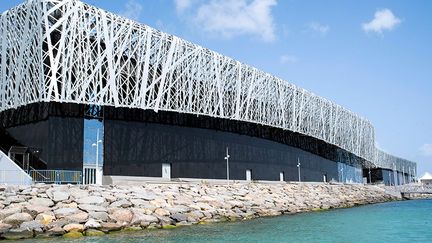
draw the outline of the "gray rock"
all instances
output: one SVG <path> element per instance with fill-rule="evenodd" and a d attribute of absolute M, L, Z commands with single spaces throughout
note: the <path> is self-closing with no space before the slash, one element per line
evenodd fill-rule
<path fill-rule="evenodd" d="M 32 220 L 34 221 L 24 222 L 20 225 L 20 228 L 25 229 L 34 230 L 39 231 L 44 228 L 44 225 L 39 222 L 41 221 L 36 220 Z"/>
<path fill-rule="evenodd" d="M 52 209 L 49 207 L 44 206 L 36 205 L 31 204 L 31 205 L 26 206 L 23 211 L 24 212 L 28 213 L 33 216 L 31 217 L 36 217 L 37 215 L 41 213 L 50 211 Z"/>
<path fill-rule="evenodd" d="M 78 199 L 77 202 L 79 204 L 94 204 L 99 205 L 104 203 L 105 201 L 106 200 L 102 197 L 98 196 L 86 196 L 88 197 L 83 197 Z"/>
<path fill-rule="evenodd" d="M 33 198 L 29 200 L 29 202 L 31 205 L 35 205 L 40 206 L 50 207 L 54 205 L 54 202 L 50 199 L 46 198 L 42 198 L 38 197 L 37 198 Z"/>
<path fill-rule="evenodd" d="M 88 217 L 88 213 L 81 211 L 76 213 L 65 217 L 65 220 L 67 220 L 71 222 L 79 223 L 83 223 L 87 221 Z"/>
<path fill-rule="evenodd" d="M 162 216 L 160 216 L 156 215 L 156 216 L 159 220 L 159 221 L 162 226 L 171 225 L 175 225 L 175 220 L 172 219 L 168 217 Z"/>
<path fill-rule="evenodd" d="M 52 222 L 48 224 L 47 228 L 62 227 L 67 224 L 72 223 L 74 222 L 71 222 L 65 219 L 59 219 L 61 220 L 57 220 Z"/>
<path fill-rule="evenodd" d="M 53 195 L 52 199 L 56 202 L 68 200 L 70 195 L 68 195 L 70 194 L 64 191 L 53 191 Z"/>
<path fill-rule="evenodd" d="M 97 205 L 87 204 L 79 204 L 78 207 L 79 208 L 85 211 L 90 212 L 105 212 L 108 210 L 105 207 Z"/>
<path fill-rule="evenodd" d="M 162 208 L 158 208 L 155 210 L 155 214 L 159 216 L 169 216 L 170 214 L 171 213 L 167 210 Z"/>
<path fill-rule="evenodd" d="M 2 220 L 7 217 L 14 214 L 22 212 L 22 208 L 20 207 L 15 207 L 11 208 L 5 209 L 0 210 L 0 220 Z"/>
<path fill-rule="evenodd" d="M 89 212 L 89 218 L 92 218 L 96 220 L 103 221 L 107 221 L 109 217 L 108 213 L 104 212 Z"/>
<path fill-rule="evenodd" d="M 57 219 L 58 218 L 63 218 L 67 216 L 75 214 L 79 212 L 80 212 L 80 210 L 76 208 L 60 208 L 56 210 L 55 209 L 54 213 Z"/>
<path fill-rule="evenodd" d="M 111 207 L 118 207 L 127 208 L 132 206 L 132 203 L 130 201 L 123 199 L 112 203 L 110 206 Z"/>
<path fill-rule="evenodd" d="M 3 224 L 4 223 L 12 225 L 17 226 L 23 223 L 23 222 L 32 221 L 33 219 L 33 218 L 30 214 L 26 213 L 17 213 L 12 215 L 11 215 L 7 217 L 3 220 Z"/>
<path fill-rule="evenodd" d="M 101 224 L 94 219 L 90 218 L 92 219 L 90 219 L 84 224 L 84 228 L 87 229 L 96 229 L 101 228 Z"/>
<path fill-rule="evenodd" d="M 9 196 L 11 197 L 7 197 L 5 201 L 3 202 L 8 205 L 12 203 L 21 203 L 26 201 L 24 197 L 22 196 Z"/>
<path fill-rule="evenodd" d="M 113 211 L 114 212 L 110 214 L 109 217 L 118 223 L 123 224 L 127 224 L 131 222 L 133 216 L 131 211 L 127 209 L 117 209 Z"/>
<path fill-rule="evenodd" d="M 187 221 L 187 217 L 188 218 L 185 214 L 178 213 L 174 213 L 176 214 L 172 214 L 170 217 L 176 221 L 179 222 L 183 221 Z"/>
<path fill-rule="evenodd" d="M 69 191 L 70 196 L 76 199 L 87 197 L 89 193 L 88 192 L 88 191 L 80 189 L 81 188 L 70 188 Z"/>
<path fill-rule="evenodd" d="M 133 216 L 131 221 L 130 224 L 133 225 L 143 225 L 144 221 L 145 222 L 149 224 L 152 223 L 156 223 L 159 221 L 158 218 L 157 218 L 153 216 L 144 214 L 143 212 L 137 209 L 133 209 L 132 212 L 133 212 Z"/>
<path fill-rule="evenodd" d="M 22 228 L 18 228 L 16 229 L 12 229 L 2 235 L 2 237 L 3 237 L 9 240 L 14 240 L 31 238 L 34 236 L 33 231 L 28 229 Z"/>
<path fill-rule="evenodd" d="M 130 199 L 130 202 L 134 205 L 132 206 L 138 207 L 142 205 L 148 205 L 148 202 L 142 199 Z"/>
<path fill-rule="evenodd" d="M 64 229 L 61 227 L 57 226 L 55 227 L 54 227 L 48 230 L 46 233 L 47 236 L 60 236 L 66 233 Z"/>
<path fill-rule="evenodd" d="M 102 223 L 101 226 L 100 230 L 104 232 L 117 231 L 122 229 L 122 225 L 117 223 Z"/>
<path fill-rule="evenodd" d="M 177 205 L 179 206 L 169 207 L 167 207 L 166 210 L 167 210 L 172 214 L 181 213 L 185 213 L 191 210 L 189 207 L 181 205 Z"/>

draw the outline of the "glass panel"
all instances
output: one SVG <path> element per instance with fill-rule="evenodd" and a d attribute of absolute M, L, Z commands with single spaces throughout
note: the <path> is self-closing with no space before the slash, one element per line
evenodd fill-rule
<path fill-rule="evenodd" d="M 84 165 L 96 165 L 96 154 L 98 154 L 98 164 L 100 168 L 103 164 L 103 151 L 104 153 L 103 144 L 104 128 L 103 121 L 98 119 L 84 119 L 84 154 L 83 158 Z"/>

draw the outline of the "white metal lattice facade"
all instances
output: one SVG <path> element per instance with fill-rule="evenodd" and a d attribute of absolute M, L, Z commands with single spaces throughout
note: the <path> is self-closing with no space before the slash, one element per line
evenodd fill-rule
<path fill-rule="evenodd" d="M 415 163 L 385 153 L 375 147 L 374 129 L 370 122 L 336 104 L 269 74 L 179 38 L 75 0 L 30 0 L 25 3 L 2 14 L 0 21 L 0 47 L 1 51 L 0 84 L 0 111 L 38 102 L 61 102 L 170 111 L 257 123 L 301 133 L 340 147 L 380 167 L 399 170 L 416 167 Z"/>

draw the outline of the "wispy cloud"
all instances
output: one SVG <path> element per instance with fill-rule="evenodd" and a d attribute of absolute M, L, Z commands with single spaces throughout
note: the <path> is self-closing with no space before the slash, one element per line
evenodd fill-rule
<path fill-rule="evenodd" d="M 192 3 L 192 0 L 174 0 L 177 12 L 180 13 L 182 13 L 190 7 L 191 7 Z"/>
<path fill-rule="evenodd" d="M 307 27 L 309 30 L 320 34 L 323 35 L 327 34 L 327 33 L 330 29 L 329 25 L 325 25 L 318 22 L 312 22 L 308 24 Z"/>
<path fill-rule="evenodd" d="M 292 63 L 296 63 L 298 60 L 296 56 L 290 55 L 283 55 L 281 56 L 280 57 L 279 62 L 282 64 Z"/>
<path fill-rule="evenodd" d="M 419 149 L 422 155 L 427 156 L 432 156 L 432 144 L 423 144 Z"/>
<path fill-rule="evenodd" d="M 391 10 L 387 9 L 383 9 L 375 12 L 374 17 L 370 22 L 364 23 L 362 25 L 362 29 L 366 32 L 375 32 L 381 34 L 385 30 L 391 31 L 392 30 L 401 23 L 401 20 L 395 16 Z"/>
<path fill-rule="evenodd" d="M 194 8 L 187 12 L 189 19 L 200 29 L 210 34 L 217 36 L 221 36 L 225 38 L 230 38 L 243 35 L 256 36 L 265 41 L 270 42 L 275 40 L 275 26 L 272 13 L 272 7 L 277 4 L 277 0 L 211 0 L 208 2 L 199 2 L 199 4 L 191 4 L 190 0 L 175 0 L 177 10 L 181 15 L 185 9 Z"/>
<path fill-rule="evenodd" d="M 135 0 L 130 0 L 126 2 L 126 3 L 123 11 L 119 13 L 121 15 L 127 18 L 135 20 L 139 20 L 140 17 L 143 10 L 143 6 L 138 2 Z"/>

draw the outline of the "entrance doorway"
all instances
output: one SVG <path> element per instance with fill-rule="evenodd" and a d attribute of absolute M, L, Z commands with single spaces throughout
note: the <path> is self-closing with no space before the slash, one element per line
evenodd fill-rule
<path fill-rule="evenodd" d="M 279 180 L 282 181 L 286 180 L 284 178 L 284 172 L 280 172 L 280 176 Z"/>
<path fill-rule="evenodd" d="M 171 164 L 169 163 L 163 163 L 162 166 L 162 178 L 165 179 L 170 180 L 171 178 Z"/>
<path fill-rule="evenodd" d="M 252 171 L 249 169 L 247 169 L 246 172 L 246 181 L 251 181 L 252 175 Z"/>

